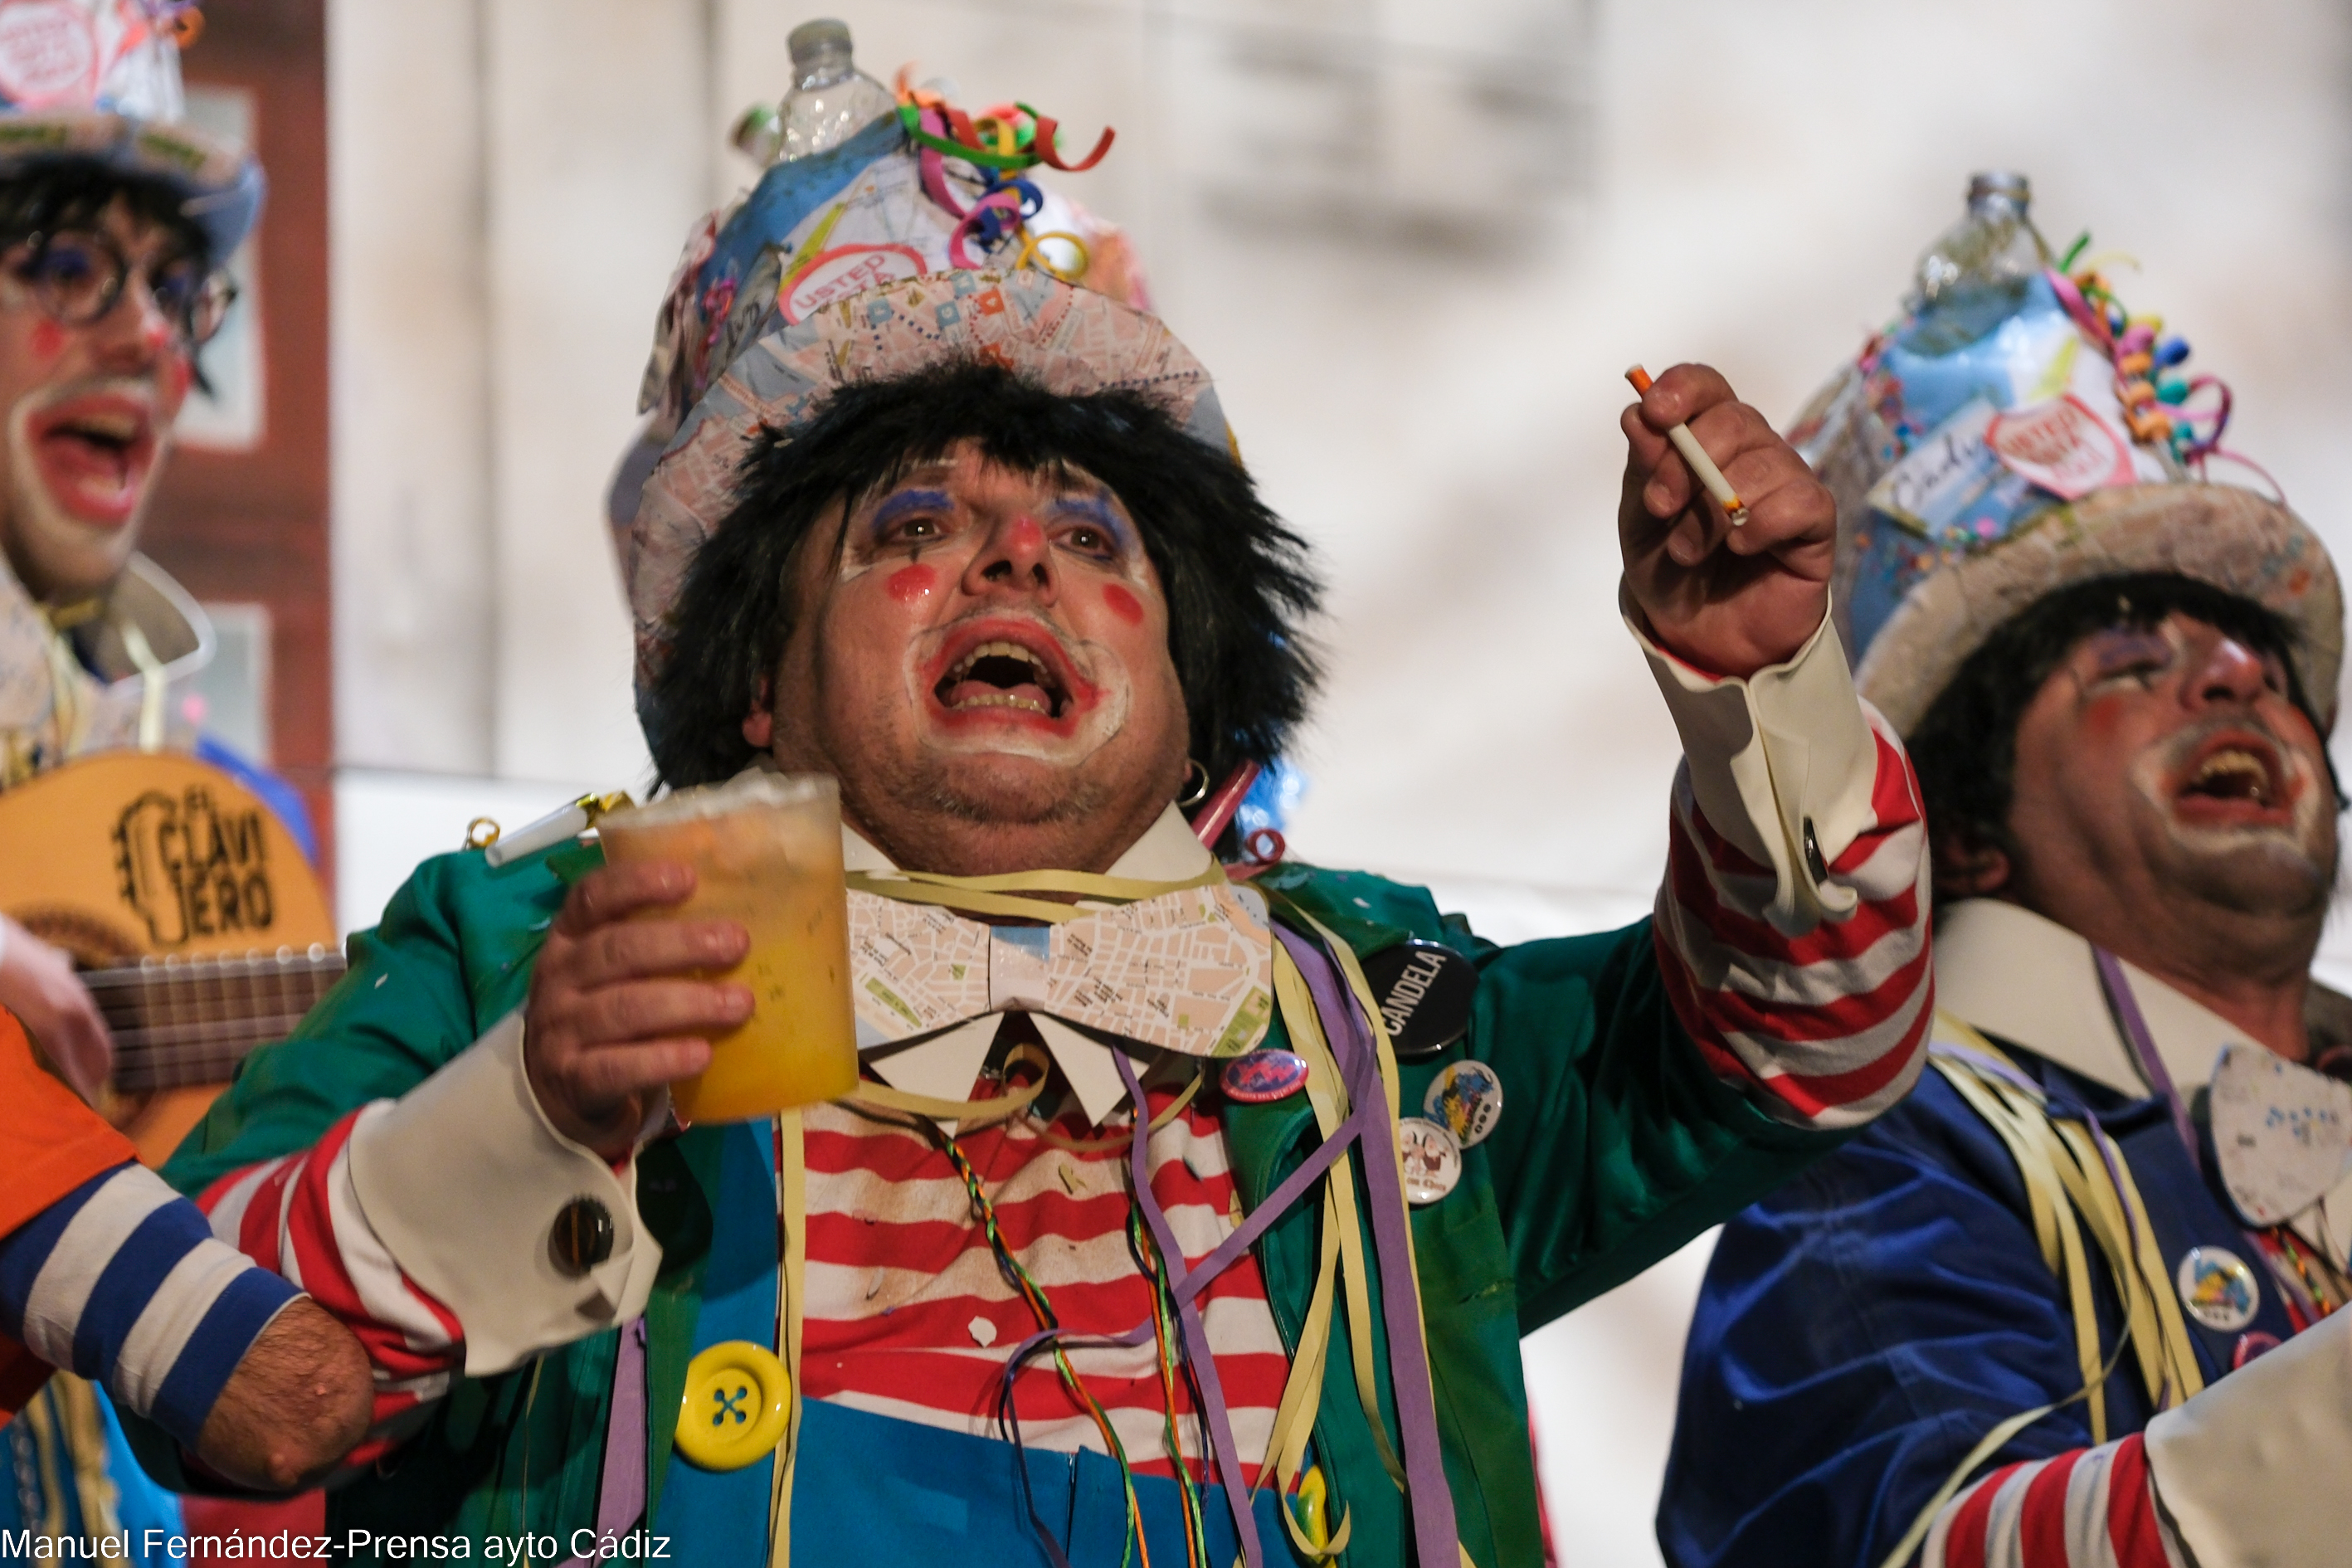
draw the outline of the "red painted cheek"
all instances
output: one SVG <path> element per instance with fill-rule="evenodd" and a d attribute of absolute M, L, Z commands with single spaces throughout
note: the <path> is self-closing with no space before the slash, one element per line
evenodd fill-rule
<path fill-rule="evenodd" d="M 1103 596 L 1107 606 L 1118 616 L 1131 626 L 1139 625 L 1144 618 L 1144 607 L 1136 595 L 1124 586 L 1114 584 L 1105 587 Z"/>
<path fill-rule="evenodd" d="M 886 589 L 893 599 L 901 604 L 910 605 L 919 603 L 934 592 L 938 584 L 938 575 L 933 568 L 919 563 L 900 569 L 886 580 Z"/>
<path fill-rule="evenodd" d="M 193 366 L 190 361 L 183 357 L 174 356 L 167 363 L 164 374 L 165 390 L 170 407 L 175 411 L 184 400 L 193 382 Z"/>
<path fill-rule="evenodd" d="M 45 318 L 34 325 L 30 340 L 33 352 L 43 359 L 54 359 L 63 351 L 66 342 L 66 329 L 55 321 Z"/>

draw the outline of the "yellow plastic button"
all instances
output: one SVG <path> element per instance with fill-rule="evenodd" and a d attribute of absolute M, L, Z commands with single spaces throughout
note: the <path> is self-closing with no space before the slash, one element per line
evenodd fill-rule
<path fill-rule="evenodd" d="M 730 1341 L 705 1349 L 688 1363 L 676 1436 L 676 1447 L 688 1460 L 707 1470 L 728 1471 L 744 1468 L 768 1456 L 783 1437 L 788 1426 L 793 1393 L 787 1369 L 770 1350 L 748 1341 Z"/>

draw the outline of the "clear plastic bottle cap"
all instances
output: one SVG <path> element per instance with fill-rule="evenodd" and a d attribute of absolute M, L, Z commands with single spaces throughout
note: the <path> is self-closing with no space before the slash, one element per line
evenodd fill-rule
<path fill-rule="evenodd" d="M 835 49 L 847 53 L 852 47 L 851 33 L 846 24 L 837 19 L 819 18 L 799 25 L 788 36 L 788 48 L 795 68 L 806 68 L 819 53 Z"/>
<path fill-rule="evenodd" d="M 1971 205 L 1986 196 L 1998 195 L 2008 198 L 2021 208 L 2031 202 L 2030 179 L 2022 174 L 2010 171 L 1979 172 L 1972 176 L 1969 189 L 1968 201 Z"/>

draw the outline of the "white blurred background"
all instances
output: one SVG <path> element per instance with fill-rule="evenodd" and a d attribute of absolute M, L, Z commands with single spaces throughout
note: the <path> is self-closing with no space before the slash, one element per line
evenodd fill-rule
<path fill-rule="evenodd" d="M 2352 543 L 2352 494 L 2339 459 L 2352 395 L 2345 326 L 2352 298 L 2352 17 L 2317 0 L 332 0 L 331 16 L 336 676 L 341 920 L 364 926 L 415 858 L 454 846 L 477 814 L 514 825 L 581 791 L 637 784 L 646 765 L 629 705 L 627 626 L 600 511 L 608 470 L 627 436 L 654 309 L 688 223 L 752 175 L 722 132 L 746 103 L 787 89 L 786 32 L 828 2 L 878 78 L 911 60 L 976 106 L 1017 96 L 1060 118 L 1080 148 L 1108 122 L 1119 142 L 1100 169 L 1059 183 L 1138 237 L 1164 315 L 1213 371 L 1247 459 L 1273 502 L 1314 541 L 1331 587 L 1327 692 L 1297 758 L 1309 782 L 1290 840 L 1302 857 L 1425 879 L 1502 940 L 1617 924 L 1644 910 L 1661 861 L 1674 735 L 1613 609 L 1622 368 L 1705 358 L 1780 420 L 1892 311 L 1917 253 L 1957 213 L 1971 169 L 2029 172 L 2042 232 L 2062 248 L 2081 229 L 2144 264 L 2118 283 L 2134 310 L 2161 311 L 2238 395 L 2231 444 L 2260 459 L 2338 551 Z M 1527 1342 L 1554 1529 L 1567 1563 L 1654 1563 L 1650 1522 L 1701 1245 Z M 2352 942 L 2338 924 L 2323 970 L 2352 979 Z"/>

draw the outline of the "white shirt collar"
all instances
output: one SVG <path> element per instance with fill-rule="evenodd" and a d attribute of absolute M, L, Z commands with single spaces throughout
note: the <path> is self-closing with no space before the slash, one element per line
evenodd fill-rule
<path fill-rule="evenodd" d="M 2110 1014 L 2088 942 L 2062 925 L 2020 906 L 1993 899 L 1972 899 L 1947 906 L 1937 919 L 1934 935 L 1937 1005 L 1980 1030 L 2017 1045 L 2120 1093 L 2137 1096 L 2151 1092 Z M 2125 970 L 2165 1068 L 2183 1094 L 2210 1080 L 2216 1058 L 2226 1045 L 2259 1046 L 2246 1033 L 2153 975 L 2126 963 Z"/>

